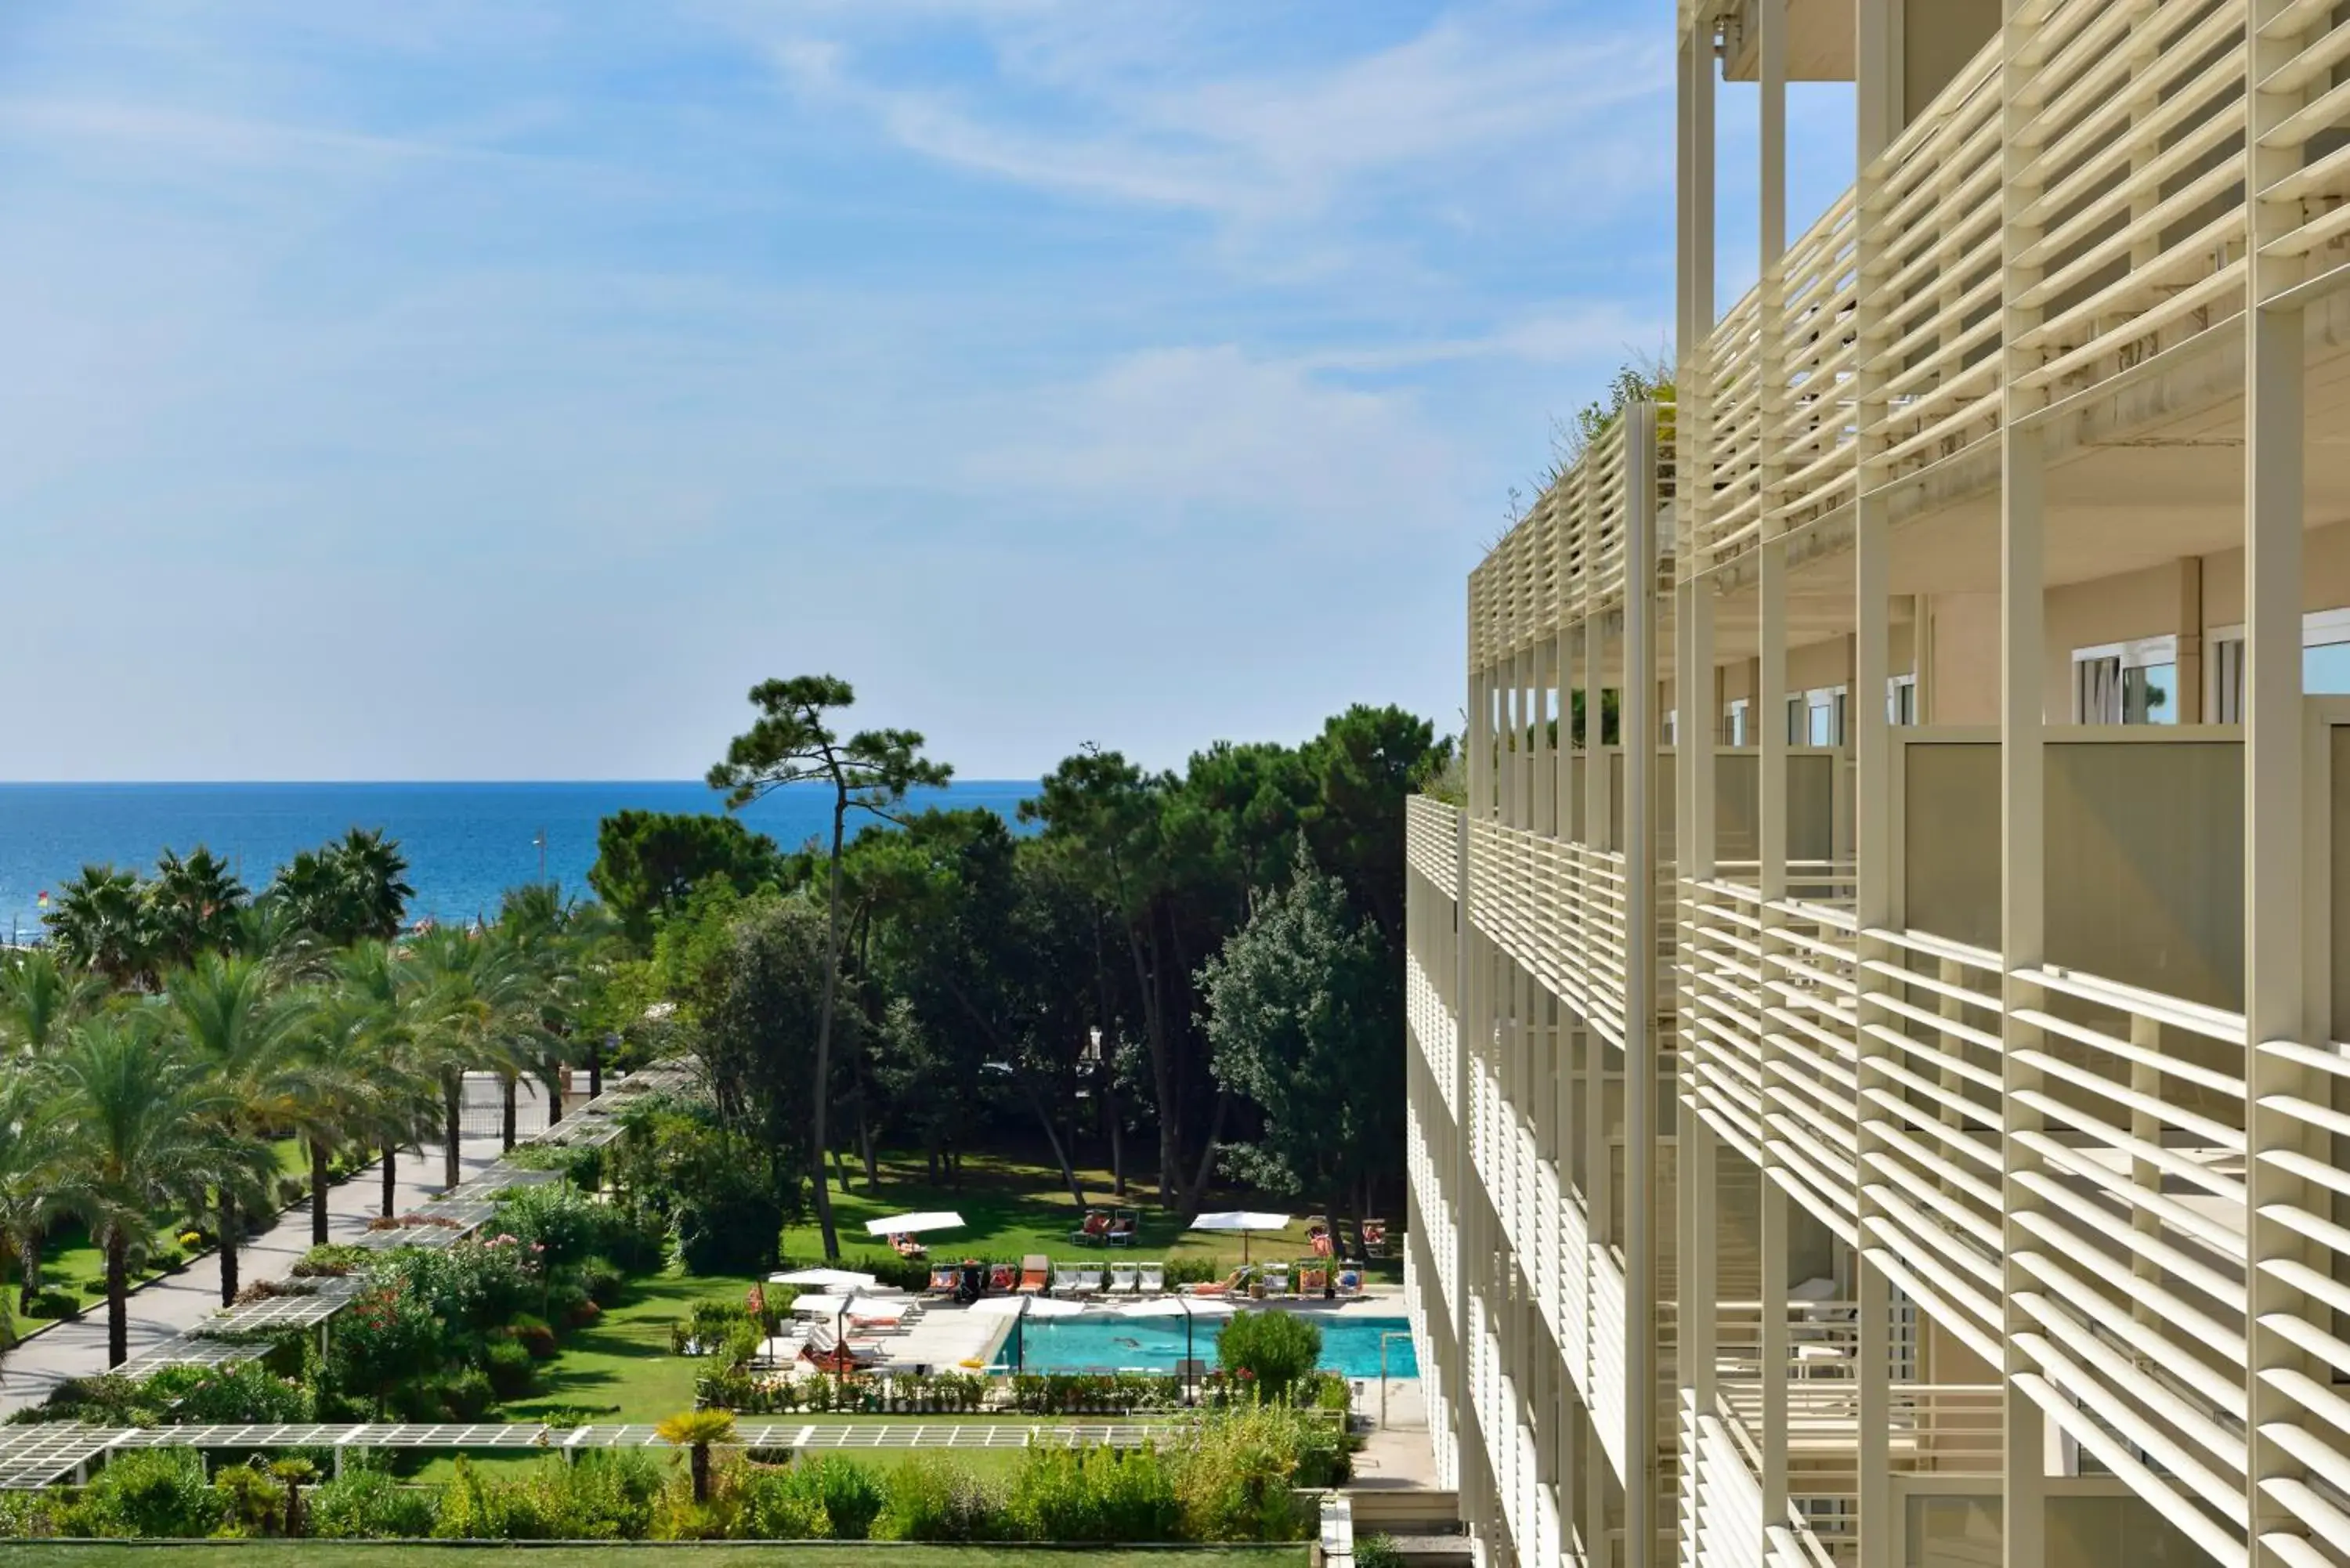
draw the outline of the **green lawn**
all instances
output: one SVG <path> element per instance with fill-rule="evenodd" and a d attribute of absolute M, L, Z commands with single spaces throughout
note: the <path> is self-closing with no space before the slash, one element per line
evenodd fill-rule
<path fill-rule="evenodd" d="M 595 1422 L 653 1422 L 692 1407 L 694 1381 L 714 1363 L 672 1353 L 669 1339 L 672 1323 L 688 1315 L 698 1302 L 715 1299 L 740 1307 L 750 1282 L 744 1279 L 660 1277 L 631 1281 L 623 1300 L 605 1312 L 593 1325 L 568 1331 L 556 1357 L 540 1367 L 538 1391 L 531 1397 L 501 1407 L 500 1417 L 513 1420 L 562 1419 L 580 1411 Z"/>
<path fill-rule="evenodd" d="M 1074 1203 L 1055 1169 L 995 1156 L 973 1154 L 964 1158 L 962 1186 L 931 1186 L 920 1158 L 882 1158 L 879 1189 L 868 1188 L 853 1166 L 854 1190 L 834 1189 L 833 1208 L 846 1267 L 888 1257 L 879 1241 L 867 1237 L 867 1221 L 899 1212 L 951 1209 L 968 1221 L 965 1230 L 932 1233 L 925 1239 L 936 1262 L 974 1257 L 989 1262 L 1013 1262 L 1035 1252 L 1056 1261 L 1082 1258 L 1208 1259 L 1225 1271 L 1241 1262 L 1244 1251 L 1239 1236 L 1182 1231 L 1173 1216 L 1157 1207 L 1153 1191 L 1130 1180 L 1128 1199 L 1112 1198 L 1106 1171 L 1079 1171 L 1089 1206 L 1132 1208 L 1141 1216 L 1135 1246 L 1110 1250 L 1072 1242 L 1071 1233 L 1082 1224 L 1085 1211 Z M 1308 1259 L 1312 1255 L 1304 1232 L 1314 1216 L 1300 1212 L 1286 1232 L 1253 1235 L 1245 1251 L 1252 1261 Z M 813 1221 L 786 1229 L 785 1249 L 795 1264 L 821 1259 L 821 1232 Z M 1236 1193 L 1214 1196 L 1213 1206 L 1281 1209 L 1277 1202 Z M 1400 1279 L 1399 1261 L 1370 1260 L 1370 1277 Z"/>
<path fill-rule="evenodd" d="M 530 1563 L 533 1568 L 601 1568 L 617 1554 L 637 1568 L 974 1568 L 1004 1563 L 1008 1555 L 1043 1552 L 1106 1568 L 1305 1568 L 1309 1550 L 1304 1545 L 1149 1552 L 994 1545 L 963 1548 L 865 1544 L 823 1545 L 754 1544 L 680 1547 L 621 1542 L 542 1546 L 521 1542 L 489 1548 L 353 1542 L 231 1541 L 151 1545 L 14 1543 L 0 1545 L 0 1559 L 14 1568 L 135 1568 L 162 1561 L 239 1565 L 256 1561 L 299 1563 L 302 1568 L 449 1568 L 452 1565 Z"/>

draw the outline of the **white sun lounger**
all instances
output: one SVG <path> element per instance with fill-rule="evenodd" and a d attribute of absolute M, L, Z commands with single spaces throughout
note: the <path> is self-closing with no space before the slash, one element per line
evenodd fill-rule
<path fill-rule="evenodd" d="M 1109 1290 L 1111 1293 L 1132 1293 L 1137 1288 L 1139 1273 L 1137 1267 L 1128 1265 L 1112 1266 L 1109 1272 Z"/>
<path fill-rule="evenodd" d="M 1144 1293 L 1159 1293 L 1164 1290 L 1164 1264 L 1157 1262 L 1149 1262 L 1139 1265 L 1139 1290 Z"/>

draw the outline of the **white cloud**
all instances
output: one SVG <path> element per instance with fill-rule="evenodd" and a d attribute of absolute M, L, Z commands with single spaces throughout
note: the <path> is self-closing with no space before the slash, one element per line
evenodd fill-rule
<path fill-rule="evenodd" d="M 962 464 L 972 484 L 1072 502 L 1106 526 L 1228 533 L 1238 522 L 1256 545 L 1346 529 L 1358 537 L 1441 529 L 1461 474 L 1461 458 L 1408 393 L 1365 391 L 1326 384 L 1297 363 L 1255 358 L 1230 345 L 1141 352 L 1126 357 L 1079 385 L 1038 389 L 999 416 L 1003 438 L 970 452 Z"/>
<path fill-rule="evenodd" d="M 1348 57 L 1277 68 L 1236 68 L 1184 48 L 1181 36 L 1137 8 L 1058 5 L 1037 0 L 962 11 L 919 4 L 851 9 L 821 3 L 760 11 L 753 22 L 789 86 L 812 107 L 860 113 L 907 151 L 975 172 L 1067 194 L 1201 211 L 1240 224 L 1290 226 L 1395 182 L 1454 182 L 1464 161 L 1543 144 L 1578 168 L 1587 198 L 1621 193 L 1627 173 L 1653 171 L 1658 154 L 1649 125 L 1627 110 L 1643 100 L 1660 101 L 1669 85 L 1668 51 L 1653 26 L 1528 33 L 1507 10 L 1470 9 L 1445 16 L 1405 39 Z M 988 110 L 973 108 L 967 88 L 892 78 L 888 60 L 912 16 L 937 26 L 951 16 L 981 31 L 1009 93 L 991 92 Z"/>

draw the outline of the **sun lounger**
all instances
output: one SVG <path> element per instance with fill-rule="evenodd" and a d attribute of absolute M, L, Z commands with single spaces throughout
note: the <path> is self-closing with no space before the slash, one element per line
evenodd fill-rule
<path fill-rule="evenodd" d="M 1336 1295 L 1342 1299 L 1359 1297 L 1362 1292 L 1363 1273 L 1360 1264 L 1342 1264 L 1337 1271 L 1335 1282 Z"/>
<path fill-rule="evenodd" d="M 1386 1221 L 1377 1219 L 1367 1219 L 1362 1221 L 1361 1230 L 1364 1245 L 1367 1251 L 1376 1252 L 1383 1251 L 1387 1241 L 1388 1228 Z"/>
<path fill-rule="evenodd" d="M 1290 1290 L 1290 1277 L 1288 1264 L 1266 1264 L 1263 1271 L 1263 1294 L 1268 1299 L 1286 1298 Z"/>
<path fill-rule="evenodd" d="M 1327 1286 L 1328 1271 L 1325 1266 L 1301 1267 L 1297 1277 L 1297 1289 L 1301 1298 L 1315 1298 L 1323 1295 Z"/>
<path fill-rule="evenodd" d="M 1164 1291 L 1164 1265 L 1156 1262 L 1139 1264 L 1139 1290 L 1144 1293 L 1156 1293 Z"/>
<path fill-rule="evenodd" d="M 1076 1266 L 1070 1264 L 1055 1264 L 1054 1268 L 1050 1293 L 1056 1295 L 1068 1295 L 1078 1293 L 1081 1271 Z"/>
<path fill-rule="evenodd" d="M 1106 1245 L 1108 1240 L 1111 1221 L 1107 1212 L 1097 1210 L 1087 1212 L 1081 1227 L 1071 1231 L 1070 1240 L 1075 1245 Z"/>
<path fill-rule="evenodd" d="M 1132 1266 L 1114 1266 L 1109 1271 L 1108 1288 L 1111 1293 L 1131 1293 L 1136 1290 L 1139 1276 L 1138 1270 Z"/>
<path fill-rule="evenodd" d="M 1227 1295 L 1243 1292 L 1247 1285 L 1250 1270 L 1245 1264 L 1236 1269 L 1222 1281 L 1195 1283 L 1186 1287 L 1186 1293 L 1207 1296 Z"/>
<path fill-rule="evenodd" d="M 1110 1246 L 1130 1246 L 1134 1244 L 1139 1230 L 1139 1216 L 1132 1211 L 1119 1210 L 1113 1213 L 1106 1238 Z"/>
<path fill-rule="evenodd" d="M 830 1329 L 818 1325 L 811 1329 L 800 1351 L 801 1357 L 827 1371 L 837 1372 L 878 1366 L 884 1359 L 880 1352 L 869 1346 L 846 1345 L 839 1343 Z"/>
<path fill-rule="evenodd" d="M 1103 1288 L 1104 1273 L 1100 1268 L 1082 1267 L 1076 1271 L 1076 1281 L 1073 1293 L 1084 1295 L 1099 1293 Z"/>
<path fill-rule="evenodd" d="M 1050 1264 L 1044 1254 L 1030 1254 L 1024 1257 L 1021 1266 L 1021 1275 L 1017 1287 L 1018 1293 L 1039 1294 L 1046 1293 L 1050 1273 Z"/>
<path fill-rule="evenodd" d="M 933 1294 L 946 1295 L 953 1293 L 960 1286 L 961 1272 L 959 1267 L 950 1265 L 931 1268 L 927 1290 Z"/>
<path fill-rule="evenodd" d="M 1005 1293 L 1014 1291 L 1020 1283 L 1020 1271 L 1014 1264 L 998 1263 L 988 1266 L 987 1289 L 994 1293 Z"/>

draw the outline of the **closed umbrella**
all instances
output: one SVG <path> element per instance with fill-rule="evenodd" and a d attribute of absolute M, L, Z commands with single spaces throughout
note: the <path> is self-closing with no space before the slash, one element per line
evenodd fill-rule
<path fill-rule="evenodd" d="M 1220 1300 L 1177 1296 L 1138 1301 L 1125 1304 L 1117 1309 L 1120 1315 L 1137 1318 L 1159 1318 L 1181 1315 L 1186 1321 L 1184 1367 L 1187 1402 L 1191 1398 L 1191 1365 L 1193 1361 L 1193 1324 L 1198 1318 L 1222 1319 L 1233 1316 L 1236 1308 Z"/>
<path fill-rule="evenodd" d="M 1031 1295 L 987 1296 L 967 1309 L 979 1315 L 1007 1316 L 1014 1319 L 1015 1376 L 1024 1368 L 1024 1319 L 1030 1315 L 1049 1318 L 1081 1315 L 1087 1309 L 1084 1303 L 1064 1298 Z"/>
<path fill-rule="evenodd" d="M 1198 1216 L 1189 1228 L 1192 1231 L 1242 1234 L 1243 1241 L 1243 1263 L 1248 1261 L 1248 1236 L 1253 1232 L 1274 1232 L 1287 1230 L 1292 1217 L 1284 1213 L 1243 1210 L 1208 1213 Z"/>

